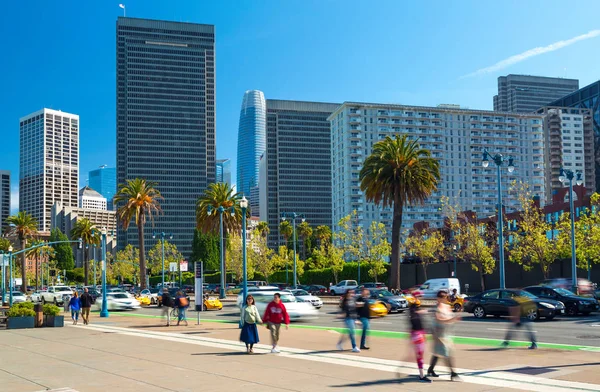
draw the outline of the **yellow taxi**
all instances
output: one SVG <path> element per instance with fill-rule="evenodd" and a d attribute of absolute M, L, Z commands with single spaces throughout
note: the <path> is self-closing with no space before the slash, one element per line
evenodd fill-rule
<path fill-rule="evenodd" d="M 373 317 L 383 317 L 387 315 L 388 313 L 388 309 L 386 305 L 381 301 L 376 300 L 369 303 L 370 316 Z"/>

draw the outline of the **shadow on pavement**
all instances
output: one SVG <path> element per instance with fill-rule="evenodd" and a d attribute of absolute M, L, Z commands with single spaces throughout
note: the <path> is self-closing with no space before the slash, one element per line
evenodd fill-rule
<path fill-rule="evenodd" d="M 408 383 L 419 382 L 418 376 L 405 376 L 407 377 L 400 376 L 400 378 L 393 378 L 380 380 L 359 382 L 337 385 L 330 385 L 331 388 L 350 388 L 371 387 L 383 385 L 396 385 Z"/>
<path fill-rule="evenodd" d="M 474 376 L 487 373 L 500 372 L 511 372 L 527 374 L 532 375 L 536 375 L 544 373 L 550 372 L 557 369 L 577 367 L 586 366 L 593 366 L 600 365 L 600 362 L 591 362 L 589 363 L 571 364 L 563 365 L 541 366 L 525 366 L 508 369 L 487 370 L 483 370 L 466 373 L 464 375 Z"/>
<path fill-rule="evenodd" d="M 255 356 L 266 355 L 266 353 L 258 353 L 248 354 L 247 352 L 241 351 L 237 351 L 233 352 L 229 352 L 211 353 L 193 353 L 189 355 L 196 356 Z"/>
<path fill-rule="evenodd" d="M 502 347 L 494 347 L 490 348 L 485 348 L 469 349 L 464 350 L 466 351 L 485 352 L 504 351 L 506 351 L 506 349 Z"/>

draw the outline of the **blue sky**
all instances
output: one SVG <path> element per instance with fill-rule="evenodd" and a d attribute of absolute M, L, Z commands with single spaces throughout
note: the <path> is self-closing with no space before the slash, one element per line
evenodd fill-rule
<path fill-rule="evenodd" d="M 102 164 L 115 165 L 115 22 L 122 12 L 117 3 L 126 2 L 127 16 L 213 24 L 216 26 L 217 98 L 217 158 L 230 158 L 234 169 L 239 111 L 244 90 L 259 89 L 269 98 L 341 102 L 346 100 L 427 105 L 454 103 L 472 108 L 491 109 L 499 75 L 515 73 L 579 78 L 581 87 L 599 79 L 600 37 L 593 36 L 556 50 L 541 54 L 490 72 L 464 77 L 518 54 L 600 29 L 600 2 L 594 1 L 505 1 L 492 2 L 472 1 L 406 1 L 302 0 L 220 1 L 190 0 L 67 0 L 61 1 L 32 0 L 4 2 L 0 23 L 3 41 L 0 75 L 3 148 L 0 169 L 12 170 L 15 195 L 18 188 L 19 118 L 44 106 L 78 114 L 81 118 L 81 183 L 85 183 L 88 171 Z"/>

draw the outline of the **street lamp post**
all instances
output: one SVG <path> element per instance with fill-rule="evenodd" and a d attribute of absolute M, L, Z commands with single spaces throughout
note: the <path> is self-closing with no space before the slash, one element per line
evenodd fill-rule
<path fill-rule="evenodd" d="M 107 307 L 106 278 L 106 250 L 107 232 L 106 228 L 102 228 L 101 235 L 101 241 L 102 263 L 102 305 L 101 309 L 100 316 L 105 318 L 109 316 Z"/>
<path fill-rule="evenodd" d="M 573 195 L 573 179 L 577 180 L 576 181 L 577 185 L 582 185 L 583 183 L 580 172 L 575 173 L 570 170 L 565 170 L 561 167 L 559 179 L 563 184 L 568 181 L 569 183 L 569 202 L 571 226 L 571 230 L 572 274 L 572 289 L 574 293 L 577 293 L 577 278 L 576 255 L 575 230 L 575 213 Z"/>
<path fill-rule="evenodd" d="M 5 292 L 5 287 L 6 273 L 5 269 L 6 257 L 4 251 L 0 250 L 0 254 L 2 261 L 2 273 L 1 292 L 2 298 L 0 301 L 0 306 L 4 306 Z"/>
<path fill-rule="evenodd" d="M 293 274 L 293 287 L 297 289 L 297 259 L 296 242 L 297 244 L 296 235 L 296 219 L 300 217 L 303 223 L 305 220 L 304 214 L 298 214 L 294 212 L 290 213 L 285 213 L 285 212 L 281 214 L 281 218 L 284 222 L 288 218 L 292 219 L 293 231 L 293 245 L 294 251 Z"/>
<path fill-rule="evenodd" d="M 453 250 L 453 256 L 454 260 L 453 261 L 454 264 L 453 269 L 454 269 L 453 276 L 455 278 L 457 278 L 457 245 L 455 244 L 452 246 Z"/>
<path fill-rule="evenodd" d="M 9 280 L 10 278 L 9 285 L 9 306 L 12 307 L 13 301 L 13 281 L 12 258 L 12 254 L 13 248 L 11 244 L 8 249 L 9 253 Z"/>
<path fill-rule="evenodd" d="M 484 148 L 483 155 L 483 160 L 482 164 L 485 169 L 489 166 L 489 158 L 493 161 L 497 167 L 498 200 L 498 226 L 499 262 L 500 288 L 505 289 L 505 276 L 504 253 L 503 219 L 502 202 L 501 172 L 500 170 L 505 160 L 501 154 L 497 154 L 493 156 L 486 150 Z M 514 163 L 513 158 L 508 158 L 508 172 L 511 173 L 514 171 Z"/>
<path fill-rule="evenodd" d="M 242 300 L 244 301 L 242 306 L 246 304 L 247 290 L 247 255 L 246 250 L 247 242 L 246 238 L 247 234 L 246 219 L 246 213 L 248 205 L 248 201 L 244 196 L 240 201 L 241 212 L 242 216 L 242 264 L 243 273 Z M 242 325 L 243 321 L 240 321 L 240 328 Z"/>
<path fill-rule="evenodd" d="M 226 273 L 225 269 L 224 254 L 224 246 L 223 217 L 223 213 L 225 209 L 222 205 L 215 209 L 218 211 L 219 215 L 220 241 L 220 271 L 221 269 L 220 278 L 220 299 L 224 299 L 226 297 L 225 282 Z M 213 206 L 208 206 L 207 210 L 207 214 L 211 215 L 213 211 Z M 233 205 L 230 210 L 231 215 L 234 216 L 235 214 L 235 210 Z"/>
<path fill-rule="evenodd" d="M 161 239 L 162 251 L 162 283 L 161 288 L 164 289 L 165 285 L 165 256 L 164 243 L 166 235 L 164 232 L 162 232 L 157 235 L 159 235 Z M 152 239 L 156 239 L 157 234 L 153 231 Z M 173 234 L 169 234 L 169 239 L 173 239 Z"/>

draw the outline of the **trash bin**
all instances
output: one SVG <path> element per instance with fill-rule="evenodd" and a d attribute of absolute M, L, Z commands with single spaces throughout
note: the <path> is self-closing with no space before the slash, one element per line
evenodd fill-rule
<path fill-rule="evenodd" d="M 35 327 L 42 327 L 43 325 L 43 305 L 41 304 L 34 304 L 35 320 Z"/>

